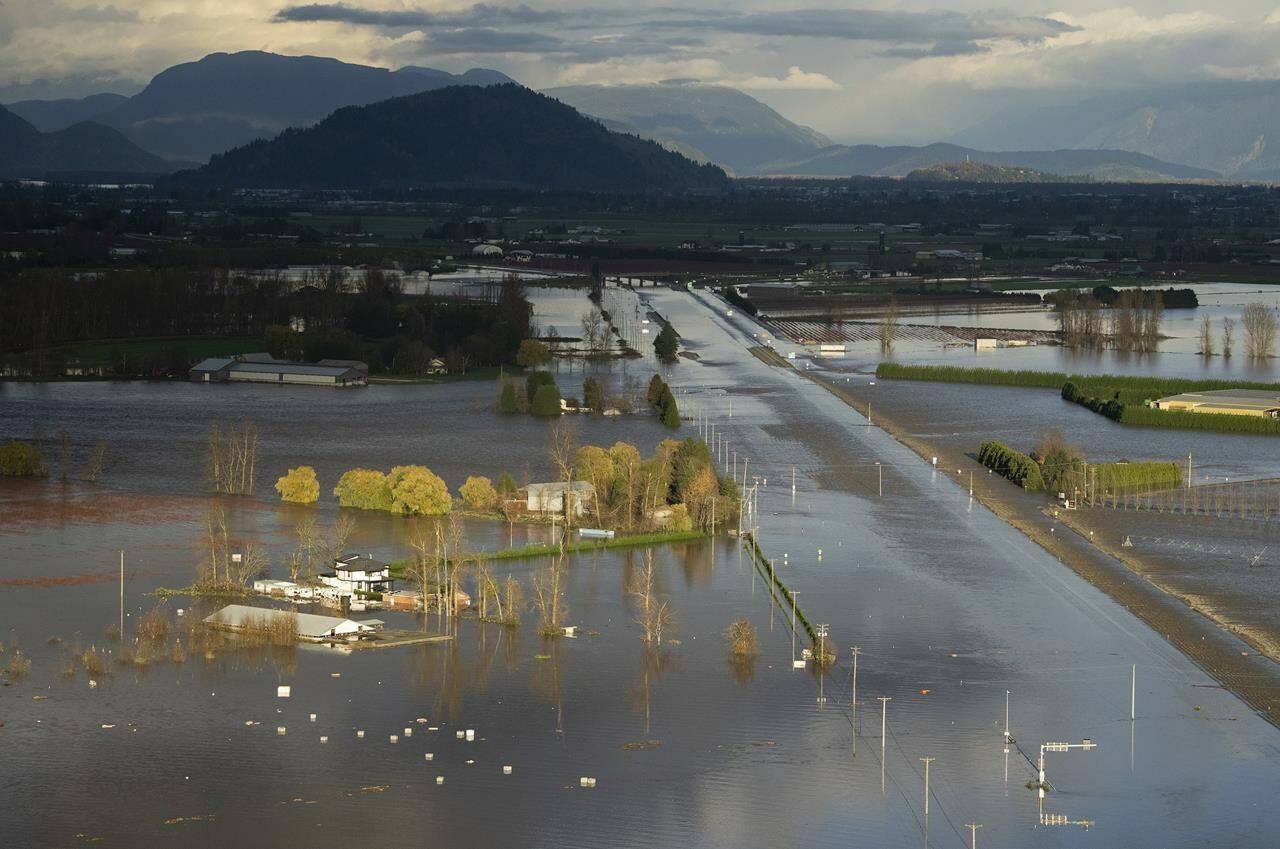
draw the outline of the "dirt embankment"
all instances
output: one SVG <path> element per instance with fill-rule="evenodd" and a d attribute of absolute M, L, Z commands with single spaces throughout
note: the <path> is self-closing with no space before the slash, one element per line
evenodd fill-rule
<path fill-rule="evenodd" d="M 973 495 L 998 517 L 1012 525 L 1088 581 L 1136 615 L 1223 686 L 1239 696 L 1272 723 L 1280 727 L 1280 669 L 1275 662 L 1280 656 L 1265 657 L 1258 652 L 1274 652 L 1275 644 L 1235 625 L 1222 610 L 1222 605 L 1211 600 L 1187 598 L 1157 583 L 1145 574 L 1141 555 L 1125 553 L 1123 560 L 1093 543 L 1087 536 L 1088 529 L 1079 516 L 1066 523 L 1053 516 L 1045 498 L 1025 492 L 1001 478 L 991 476 L 969 456 L 956 449 L 930 443 L 915 436 L 885 408 L 883 399 L 876 399 L 874 423 L 924 458 L 938 457 L 941 470 L 964 469 L 964 484 L 973 470 Z M 800 372 L 866 416 L 868 403 L 850 390 L 815 375 Z M 1246 640 L 1256 651 L 1242 652 L 1240 640 Z"/>

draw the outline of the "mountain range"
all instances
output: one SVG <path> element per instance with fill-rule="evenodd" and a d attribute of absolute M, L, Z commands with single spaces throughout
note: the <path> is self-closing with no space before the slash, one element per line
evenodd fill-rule
<path fill-rule="evenodd" d="M 141 147 L 167 159 L 193 164 L 258 138 L 270 138 L 286 128 L 312 125 L 343 106 L 360 105 L 453 85 L 489 85 L 513 82 L 503 73 L 477 68 L 458 75 L 434 69 L 410 66 L 395 71 L 312 56 L 285 56 L 259 51 L 216 53 L 162 70 L 139 94 L 118 101 L 115 95 L 97 96 L 80 101 L 28 101 L 11 105 L 11 110 L 50 131 L 89 118 L 117 129 Z M 92 112 L 94 104 L 104 107 L 102 112 Z"/>
<path fill-rule="evenodd" d="M 991 149 L 1034 148 L 1051 145 L 1075 148 L 1117 148 L 1215 171 L 1230 179 L 1270 181 L 1280 180 L 1280 81 L 1221 81 L 1150 92 L 1100 95 L 1080 102 L 1048 104 L 1035 109 L 1008 109 L 956 135 L 953 142 Z"/>
<path fill-rule="evenodd" d="M 759 171 L 766 176 L 848 177 L 856 176 L 903 177 L 916 170 L 965 161 L 981 162 L 988 165 L 1025 168 L 1047 173 L 1086 176 L 1096 180 L 1127 181 L 1209 180 L 1219 177 L 1212 171 L 1159 160 L 1149 156 L 1122 150 L 1035 150 L 990 152 L 943 143 L 924 146 L 834 145 L 801 160 L 769 163 Z"/>
<path fill-rule="evenodd" d="M 1243 82 L 1227 81 L 1154 92 L 1100 95 L 1079 103 L 1045 101 L 1035 106 L 1011 106 L 943 143 L 920 146 L 837 145 L 813 129 L 794 123 L 746 93 L 725 86 L 674 80 L 654 85 L 583 85 L 550 89 L 544 92 L 619 131 L 652 140 L 697 162 L 716 164 L 737 175 L 844 177 L 859 175 L 902 177 L 917 169 L 966 161 L 1118 181 L 1242 179 L 1280 181 L 1280 81 Z M 215 54 L 165 69 L 132 98 L 105 93 L 77 100 L 30 100 L 9 104 L 10 111 L 28 122 L 24 130 L 7 128 L 0 145 L 24 145 L 23 169 L 52 165 L 85 172 L 106 161 L 117 161 L 151 174 L 158 169 L 154 155 L 175 163 L 163 168 L 202 164 L 214 155 L 291 128 L 312 126 L 342 107 L 364 105 L 451 86 L 486 86 L 513 82 L 498 70 L 473 69 L 459 75 L 414 65 L 394 71 L 325 58 L 249 51 Z M 101 127 L 113 128 L 142 150 L 129 150 Z M 53 137 L 33 142 L 31 129 Z M 69 131 L 88 120 L 98 127 Z M 11 173 L 19 159 L 5 163 Z"/>
<path fill-rule="evenodd" d="M 30 123 L 7 109 L 0 107 L 0 177 L 37 179 L 68 172 L 111 174 L 157 174 L 172 170 L 172 165 L 140 148 L 114 129 L 92 122 L 82 121 L 52 133 L 43 133 Z"/>
<path fill-rule="evenodd" d="M 640 193 L 721 190 L 728 187 L 728 177 L 716 166 L 696 163 L 653 142 L 613 131 L 562 103 L 513 83 L 486 87 L 456 86 L 338 110 L 313 127 L 287 130 L 271 141 L 260 140 L 213 157 L 206 167 L 174 175 L 174 183 L 206 186 L 388 189 L 433 186 Z"/>
<path fill-rule="evenodd" d="M 833 143 L 813 129 L 793 123 L 768 106 L 741 91 L 725 86 L 675 80 L 653 85 L 585 85 L 547 89 L 543 92 L 603 121 L 610 128 L 652 139 L 697 161 L 715 163 L 739 174 L 750 174 L 769 161 L 802 159 Z"/>

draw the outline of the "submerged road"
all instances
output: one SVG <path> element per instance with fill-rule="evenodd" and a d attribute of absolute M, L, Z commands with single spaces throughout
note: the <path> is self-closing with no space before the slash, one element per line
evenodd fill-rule
<path fill-rule="evenodd" d="M 842 659 L 831 680 L 848 706 L 848 646 L 859 644 L 859 709 L 867 745 L 877 745 L 880 695 L 891 697 L 890 720 L 908 735 L 911 757 L 938 757 L 930 769 L 945 806 L 962 811 L 1000 806 L 985 776 L 999 759 L 1005 691 L 1012 690 L 1014 735 L 1034 757 L 1041 742 L 1094 739 L 1100 748 L 1088 754 L 1054 755 L 1050 778 L 1064 791 L 1049 796 L 1044 813 L 1060 812 L 1103 822 L 1087 839 L 1052 825 L 1042 844 L 1128 846 L 1275 845 L 1280 826 L 1264 817 L 1268 787 L 1280 786 L 1280 732 L 1131 613 L 973 498 L 951 469 L 935 468 L 828 391 L 794 370 L 768 365 L 748 352 L 764 328 L 705 293 L 646 290 L 642 296 L 682 336 L 682 349 L 695 356 L 665 369 L 688 425 L 704 413 L 729 442 L 728 466 L 746 463 L 748 480 L 760 479 L 760 542 L 812 623 L 828 623 Z M 1137 722 L 1129 722 L 1131 666 L 1137 665 Z M 1016 765 L 1012 793 L 1028 799 L 1002 803 L 1034 805 Z M 1028 821 L 1041 827 L 1033 806 Z"/>

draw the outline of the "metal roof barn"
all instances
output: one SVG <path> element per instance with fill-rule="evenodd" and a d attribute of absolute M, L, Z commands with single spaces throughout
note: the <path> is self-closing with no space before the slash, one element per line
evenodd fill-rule
<path fill-rule="evenodd" d="M 385 623 L 377 619 L 357 621 L 350 619 L 243 605 L 231 604 L 205 618 L 204 622 L 209 625 L 230 630 L 242 630 L 270 625 L 275 621 L 287 618 L 296 619 L 298 637 L 317 641 L 326 638 L 347 637 L 380 629 Z"/>

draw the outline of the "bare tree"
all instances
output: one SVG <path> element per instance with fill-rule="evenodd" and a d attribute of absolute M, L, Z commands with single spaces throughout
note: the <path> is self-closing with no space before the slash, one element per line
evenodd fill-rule
<path fill-rule="evenodd" d="M 1206 314 L 1201 317 L 1200 328 L 1200 337 L 1201 353 L 1203 356 L 1210 357 L 1214 355 L 1214 341 L 1210 316 Z"/>
<path fill-rule="evenodd" d="M 658 598 L 655 587 L 652 553 L 651 549 L 646 549 L 644 565 L 634 571 L 626 592 L 636 606 L 637 611 L 635 620 L 642 628 L 646 645 L 653 647 L 662 645 L 664 631 L 674 623 L 674 614 L 666 600 Z"/>
<path fill-rule="evenodd" d="M 534 574 L 533 579 L 534 602 L 539 616 L 539 631 L 545 637 L 559 636 L 563 629 L 563 621 L 567 613 L 562 586 L 563 582 L 564 556 L 554 557 L 548 566 Z"/>
<path fill-rule="evenodd" d="M 548 451 L 554 467 L 559 477 L 559 481 L 565 485 L 562 502 L 566 533 L 561 536 L 561 546 L 562 550 L 572 518 L 576 503 L 570 488 L 574 479 L 576 454 L 578 449 L 578 436 L 576 424 L 560 417 L 552 426 L 549 438 Z"/>
<path fill-rule="evenodd" d="M 890 300 L 886 307 L 878 329 L 880 346 L 883 353 L 891 351 L 897 336 L 899 318 L 898 305 L 895 298 Z"/>
<path fill-rule="evenodd" d="M 96 482 L 103 472 L 107 447 L 105 440 L 99 440 L 96 444 L 90 456 L 85 475 L 88 482 Z"/>
<path fill-rule="evenodd" d="M 60 478 L 65 483 L 69 478 L 72 455 L 72 449 L 70 435 L 64 430 L 59 432 L 58 442 L 59 448 L 59 466 Z"/>
<path fill-rule="evenodd" d="M 1222 342 L 1223 356 L 1229 359 L 1232 355 L 1234 336 L 1234 320 L 1230 317 L 1224 317 L 1222 321 Z"/>
<path fill-rule="evenodd" d="M 351 536 L 355 529 L 356 521 L 349 513 L 339 513 L 331 528 L 328 543 L 328 551 L 331 560 L 335 560 L 345 553 Z"/>
<path fill-rule="evenodd" d="M 245 417 L 237 427 L 224 427 L 217 421 L 211 425 L 207 443 L 207 469 L 211 489 L 218 493 L 245 495 L 253 493 L 255 486 L 260 437 L 256 424 Z"/>
<path fill-rule="evenodd" d="M 1261 302 L 1254 302 L 1245 306 L 1242 315 L 1242 321 L 1248 355 L 1252 358 L 1267 358 L 1273 355 L 1277 330 L 1277 321 L 1274 312 Z"/>

